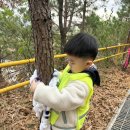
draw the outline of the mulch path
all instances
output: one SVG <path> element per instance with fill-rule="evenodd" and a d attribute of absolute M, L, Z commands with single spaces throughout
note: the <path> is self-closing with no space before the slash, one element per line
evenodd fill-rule
<path fill-rule="evenodd" d="M 105 130 L 116 109 L 118 109 L 118 108 L 127 92 L 130 87 L 130 69 L 126 72 L 122 72 L 120 69 L 112 67 L 113 68 L 107 68 L 100 70 L 99 70 L 101 77 L 101 86 L 99 87 L 95 86 L 94 94 L 90 111 L 87 119 L 82 129 L 83 130 Z M 23 87 L 0 95 L 0 130 L 38 130 L 38 123 L 39 123 L 32 110 L 32 95 L 28 87 Z"/>

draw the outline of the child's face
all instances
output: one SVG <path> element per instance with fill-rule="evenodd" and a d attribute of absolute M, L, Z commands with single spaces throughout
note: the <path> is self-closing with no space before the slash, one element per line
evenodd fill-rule
<path fill-rule="evenodd" d="M 75 73 L 82 72 L 84 70 L 89 68 L 92 64 L 93 63 L 92 60 L 83 58 L 76 57 L 71 55 L 68 55 L 68 60 L 67 58 L 68 62 L 68 63 L 72 72 Z"/>

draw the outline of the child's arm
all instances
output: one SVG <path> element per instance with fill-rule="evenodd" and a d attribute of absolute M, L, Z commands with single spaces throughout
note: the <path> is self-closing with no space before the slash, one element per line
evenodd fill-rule
<path fill-rule="evenodd" d="M 60 92 L 57 88 L 55 88 L 44 85 L 45 84 L 41 82 L 36 85 L 35 83 L 34 87 L 36 88 L 34 94 L 34 99 L 39 102 L 47 106 L 56 110 L 57 111 L 67 111 L 75 109 L 80 106 L 84 103 L 84 99 L 88 96 L 89 91 L 88 86 L 84 83 L 80 81 L 75 81 L 71 83 Z"/>

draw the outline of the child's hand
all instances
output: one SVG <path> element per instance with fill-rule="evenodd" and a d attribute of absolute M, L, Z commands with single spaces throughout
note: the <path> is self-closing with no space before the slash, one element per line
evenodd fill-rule
<path fill-rule="evenodd" d="M 31 84 L 30 89 L 33 93 L 34 92 L 39 81 L 40 82 L 40 80 L 39 80 L 37 75 L 37 71 L 36 69 L 33 73 L 33 74 L 30 78 L 30 86 Z"/>
<path fill-rule="evenodd" d="M 38 82 L 38 81 L 33 80 L 31 83 L 30 89 L 33 93 L 34 92 L 37 86 Z"/>
<path fill-rule="evenodd" d="M 37 71 L 36 69 L 33 73 L 33 74 L 30 78 L 30 85 L 33 81 L 34 80 L 38 77 L 37 75 Z"/>

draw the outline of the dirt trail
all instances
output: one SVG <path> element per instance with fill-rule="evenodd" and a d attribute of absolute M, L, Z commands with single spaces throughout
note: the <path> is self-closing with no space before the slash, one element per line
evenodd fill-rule
<path fill-rule="evenodd" d="M 89 115 L 83 128 L 83 130 L 105 130 L 106 127 L 109 122 L 115 111 L 118 107 L 124 97 L 126 93 L 130 87 L 130 68 L 128 72 L 123 72 L 119 69 L 115 68 L 106 68 L 102 70 L 99 70 L 100 72 L 102 82 L 100 87 L 95 86 L 95 90 L 92 102 L 91 109 L 89 113 Z M 38 126 L 38 121 L 35 116 L 32 110 L 32 94 L 30 93 L 28 88 L 23 88 L 15 90 L 14 90 L 0 95 L 0 130 L 37 130 Z"/>

